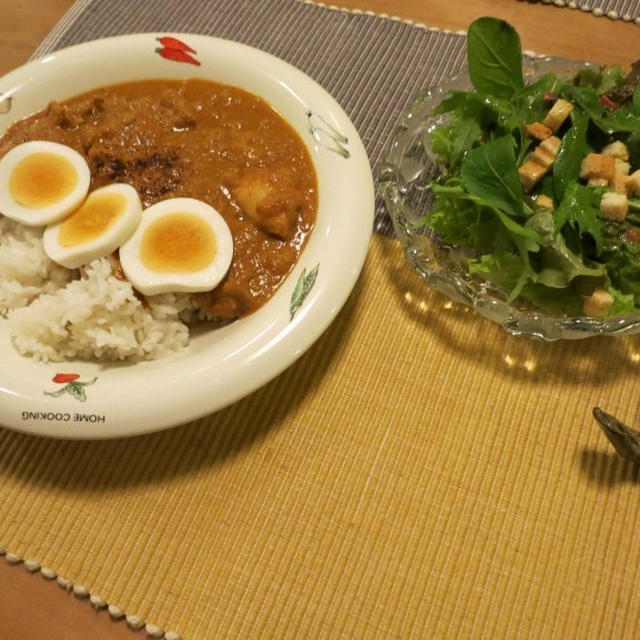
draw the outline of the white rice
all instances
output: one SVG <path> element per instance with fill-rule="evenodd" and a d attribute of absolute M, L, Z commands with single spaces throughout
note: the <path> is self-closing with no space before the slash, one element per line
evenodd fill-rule
<path fill-rule="evenodd" d="M 189 333 L 188 328 L 179 318 L 180 313 L 189 316 L 189 296 L 182 294 L 164 294 L 147 298 L 146 306 L 137 298 L 130 283 L 119 279 L 113 274 L 109 260 L 105 258 L 94 261 L 78 272 L 61 268 L 47 258 L 42 247 L 42 229 L 29 229 L 0 217 L 0 314 L 8 318 L 13 345 L 22 354 L 44 362 L 72 359 L 128 360 L 132 361 L 158 359 L 179 351 L 187 345 Z"/>
<path fill-rule="evenodd" d="M 0 316 L 5 316 L 9 310 L 24 306 L 41 293 L 53 293 L 65 285 L 75 273 L 58 265 L 46 256 L 42 243 L 43 227 L 26 227 L 0 215 Z"/>

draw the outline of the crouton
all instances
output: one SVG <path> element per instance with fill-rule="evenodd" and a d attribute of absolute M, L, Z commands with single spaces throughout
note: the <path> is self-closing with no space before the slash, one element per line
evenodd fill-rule
<path fill-rule="evenodd" d="M 592 294 L 584 299 L 583 306 L 583 311 L 585 315 L 595 317 L 601 317 L 605 316 L 612 305 L 614 301 L 613 297 L 607 291 L 600 289 L 596 289 Z"/>
<path fill-rule="evenodd" d="M 624 220 L 628 211 L 628 200 L 626 195 L 614 192 L 608 192 L 603 194 L 600 205 L 600 212 L 602 217 L 607 220 L 620 222 Z"/>
<path fill-rule="evenodd" d="M 534 151 L 531 156 L 532 160 L 543 167 L 548 170 L 553 164 L 555 160 L 555 156 L 543 148 L 540 144 Z"/>
<path fill-rule="evenodd" d="M 602 178 L 609 183 L 613 182 L 615 171 L 615 158 L 612 156 L 606 156 L 602 154 L 589 153 L 582 161 L 580 171 L 580 177 L 584 179 L 598 178 Z"/>
<path fill-rule="evenodd" d="M 546 168 L 533 160 L 527 160 L 518 170 L 521 182 L 525 190 L 526 191 L 530 191 L 535 185 L 547 172 L 547 168 Z"/>
<path fill-rule="evenodd" d="M 623 194 L 627 194 L 627 182 L 629 178 L 626 174 L 616 173 L 614 176 L 614 182 L 612 186 L 617 193 Z"/>
<path fill-rule="evenodd" d="M 573 108 L 573 104 L 561 98 L 556 101 L 547 114 L 547 115 L 543 121 L 543 124 L 548 127 L 554 132 L 558 130 L 570 113 Z"/>
<path fill-rule="evenodd" d="M 626 190 L 628 195 L 640 196 L 640 170 L 636 170 L 635 172 L 630 175 L 627 179 L 626 184 Z"/>
<path fill-rule="evenodd" d="M 614 161 L 615 172 L 616 174 L 629 175 L 630 169 L 630 163 L 626 161 L 622 160 L 616 157 Z"/>
<path fill-rule="evenodd" d="M 535 138 L 542 141 L 551 136 L 553 132 L 550 128 L 543 124 L 538 122 L 535 122 L 530 124 L 525 124 L 525 131 L 530 137 Z"/>
<path fill-rule="evenodd" d="M 532 155 L 532 159 L 546 168 L 550 168 L 555 160 L 559 148 L 561 143 L 560 139 L 555 136 L 551 136 L 543 141 L 537 146 Z"/>
<path fill-rule="evenodd" d="M 624 161 L 628 161 L 629 157 L 628 149 L 624 143 L 620 141 L 614 141 L 603 148 L 601 152 L 602 154 L 614 157 Z"/>
<path fill-rule="evenodd" d="M 590 187 L 608 187 L 610 182 L 606 179 L 598 177 L 594 177 L 589 179 L 587 185 Z"/>
<path fill-rule="evenodd" d="M 548 195 L 541 194 L 536 197 L 535 202 L 535 206 L 538 207 L 554 210 L 554 204 L 553 200 Z"/>

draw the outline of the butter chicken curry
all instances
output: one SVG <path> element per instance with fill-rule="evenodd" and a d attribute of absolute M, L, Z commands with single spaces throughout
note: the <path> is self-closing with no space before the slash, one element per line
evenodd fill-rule
<path fill-rule="evenodd" d="M 68 145 L 84 155 L 91 170 L 91 189 L 118 182 L 128 183 L 137 189 L 145 207 L 169 198 L 186 197 L 202 200 L 219 211 L 231 229 L 234 243 L 233 261 L 224 281 L 211 292 L 192 294 L 202 317 L 222 324 L 255 311 L 271 297 L 295 263 L 314 224 L 317 207 L 317 182 L 310 156 L 298 134 L 265 101 L 242 89 L 197 79 L 139 81 L 97 89 L 63 102 L 52 102 L 45 110 L 14 124 L 0 140 L 0 158 L 16 145 L 31 140 L 47 140 Z"/>

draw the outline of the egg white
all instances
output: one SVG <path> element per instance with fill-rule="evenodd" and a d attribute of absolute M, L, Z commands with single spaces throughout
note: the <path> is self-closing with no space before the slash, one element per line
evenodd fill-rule
<path fill-rule="evenodd" d="M 85 205 L 95 198 L 112 193 L 120 195 L 124 198 L 124 209 L 115 222 L 98 237 L 83 243 L 67 246 L 61 244 L 59 238 L 62 225 L 73 216 L 75 212 L 56 223 L 48 226 L 45 230 L 43 237 L 43 243 L 45 252 L 51 260 L 69 269 L 77 268 L 94 260 L 111 254 L 130 238 L 141 220 L 142 212 L 142 204 L 135 188 L 127 184 L 117 183 L 93 190 L 81 206 Z"/>
<path fill-rule="evenodd" d="M 0 159 L 0 213 L 9 218 L 27 226 L 40 226 L 54 222 L 62 218 L 79 206 L 87 195 L 91 178 L 89 166 L 83 156 L 73 149 L 65 145 L 47 141 L 30 141 L 17 146 L 12 149 Z M 36 208 L 25 206 L 15 200 L 10 189 L 10 180 L 16 165 L 29 156 L 37 153 L 48 153 L 61 156 L 70 162 L 76 172 L 77 182 L 75 187 L 68 195 L 49 205 Z"/>
<path fill-rule="evenodd" d="M 134 233 L 128 241 L 120 247 L 119 256 L 124 273 L 135 288 L 144 295 L 152 295 L 168 292 L 199 292 L 211 290 L 217 286 L 227 273 L 233 256 L 233 239 L 229 228 L 224 219 L 213 207 L 202 201 L 190 198 L 173 198 L 158 203 L 143 211 L 142 220 Z M 166 215 L 184 213 L 195 216 L 206 222 L 213 233 L 216 243 L 216 252 L 209 264 L 196 272 L 159 272 L 149 269 L 143 262 L 140 255 L 143 238 L 148 227 Z"/>

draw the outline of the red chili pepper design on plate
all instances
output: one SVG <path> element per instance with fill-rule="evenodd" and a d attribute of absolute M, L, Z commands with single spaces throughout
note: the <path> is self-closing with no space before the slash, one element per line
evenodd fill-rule
<path fill-rule="evenodd" d="M 190 54 L 197 54 L 196 50 L 192 48 L 182 41 L 172 36 L 165 36 L 156 38 L 163 46 L 154 50 L 166 59 L 177 62 L 187 63 L 200 66 L 200 62 Z"/>
<path fill-rule="evenodd" d="M 74 373 L 57 373 L 52 380 L 57 383 L 61 384 L 70 382 L 75 380 L 79 378 L 79 375 Z"/>
<path fill-rule="evenodd" d="M 156 52 L 160 54 L 163 57 L 172 61 L 188 63 L 198 66 L 202 65 L 200 62 L 184 51 L 175 49 L 165 48 L 156 48 Z"/>
<path fill-rule="evenodd" d="M 170 36 L 163 36 L 165 37 L 155 38 L 166 48 L 170 49 L 181 50 L 190 53 L 197 53 L 197 51 L 190 47 L 185 43 L 178 39 Z"/>

